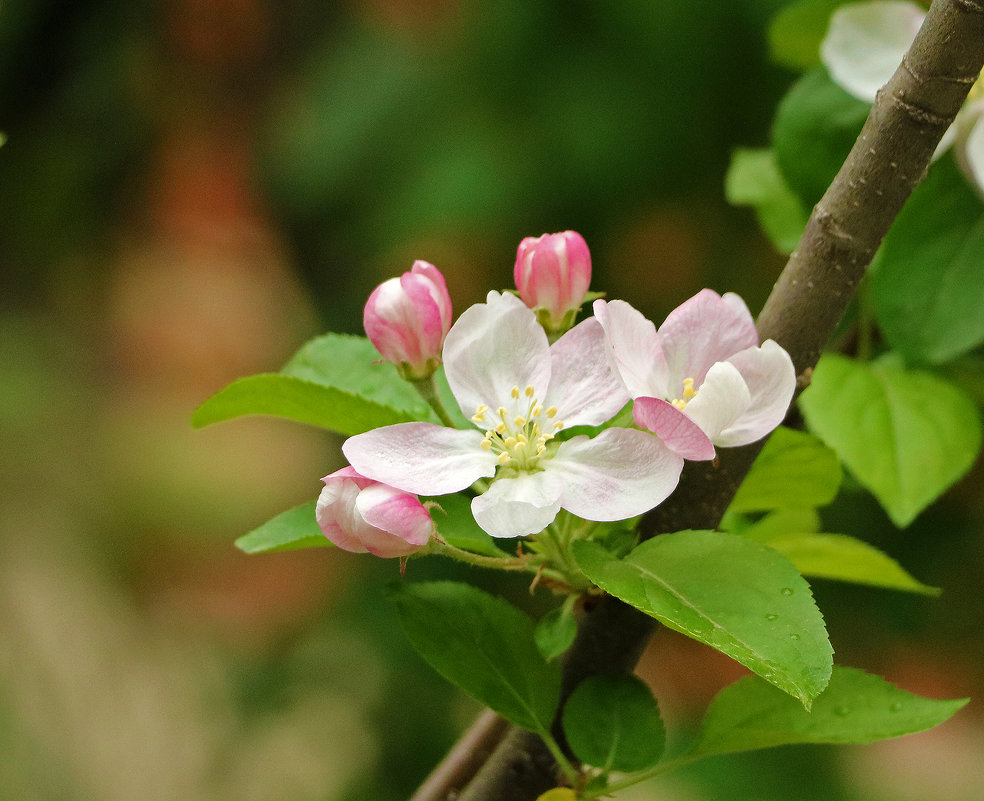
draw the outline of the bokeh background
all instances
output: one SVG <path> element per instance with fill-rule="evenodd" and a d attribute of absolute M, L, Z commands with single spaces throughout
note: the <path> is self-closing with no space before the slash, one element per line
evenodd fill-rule
<path fill-rule="evenodd" d="M 334 0 L 75 0 L 4 0 L 0 13 L 0 296 L 0 798 L 30 801 L 398 801 L 406 798 L 478 709 L 426 668 L 405 642 L 380 592 L 398 565 L 327 549 L 247 557 L 232 540 L 275 514 L 318 494 L 320 477 L 342 465 L 338 439 L 318 430 L 257 417 L 193 432 L 188 417 L 199 402 L 239 375 L 277 369 L 304 340 L 326 330 L 361 333 L 361 307 L 373 286 L 424 257 L 445 272 L 457 310 L 510 283 L 515 247 L 523 236 L 572 228 L 586 236 L 596 261 L 593 288 L 628 299 L 656 320 L 703 286 L 740 292 L 758 309 L 782 265 L 747 211 L 726 206 L 721 186 L 732 148 L 766 144 L 775 104 L 795 76 L 770 65 L 763 31 L 782 0 Z M 849 485 L 825 517 L 826 530 L 857 534 L 886 549 L 921 579 L 945 589 L 939 600 L 816 582 L 840 663 L 864 667 L 924 695 L 984 699 L 982 472 L 980 466 L 905 532 L 895 531 L 875 504 Z M 984 701 L 978 700 L 932 733 L 864 748 L 796 748 L 718 759 L 626 794 L 635 800 L 977 801 L 984 796 Z M 660 632 L 642 663 L 679 741 L 712 694 L 742 672 L 733 662 L 669 632 Z M 549 602 L 515 581 L 463 574 L 535 611 Z M 463 575 L 454 565 L 411 562 L 409 579 Z"/>

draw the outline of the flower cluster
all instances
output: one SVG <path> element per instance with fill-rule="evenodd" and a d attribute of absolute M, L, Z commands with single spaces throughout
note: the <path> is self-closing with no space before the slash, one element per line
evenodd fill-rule
<path fill-rule="evenodd" d="M 585 521 L 620 521 L 645 513 L 668 497 L 676 487 L 685 460 L 714 459 L 716 446 L 737 446 L 762 438 L 783 420 L 796 384 L 790 356 L 773 341 L 759 342 L 751 315 L 740 297 L 704 290 L 671 313 L 659 329 L 624 301 L 594 301 L 594 316 L 572 325 L 589 292 L 590 256 L 583 239 L 573 231 L 522 240 L 514 269 L 519 294 L 489 292 L 485 302 L 470 307 L 450 326 L 451 304 L 443 277 L 433 266 L 421 261 L 400 278 L 387 281 L 374 291 L 365 309 L 366 332 L 383 355 L 416 383 L 443 364 L 448 385 L 469 427 L 457 428 L 440 408 L 445 423 L 413 422 L 382 427 L 347 439 L 342 450 L 351 465 L 327 477 L 318 506 L 318 521 L 326 536 L 342 548 L 384 556 L 405 556 L 426 545 L 436 530 L 418 496 L 440 496 L 472 489 L 471 510 L 478 525 L 494 538 L 533 536 L 549 528 L 561 510 Z M 633 425 L 623 416 L 613 419 L 631 400 Z"/>

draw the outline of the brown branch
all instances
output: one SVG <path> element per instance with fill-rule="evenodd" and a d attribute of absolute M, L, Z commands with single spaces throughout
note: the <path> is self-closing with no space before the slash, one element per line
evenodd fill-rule
<path fill-rule="evenodd" d="M 788 350 L 801 377 L 814 366 L 852 298 L 879 245 L 906 200 L 924 176 L 937 145 L 984 66 L 984 5 L 973 0 L 935 0 L 919 33 L 897 72 L 879 94 L 856 144 L 827 192 L 815 207 L 798 246 L 778 280 L 756 323 L 762 339 L 773 338 Z M 715 529 L 761 445 L 722 451 L 718 468 L 706 463 L 688 463 L 675 494 L 643 519 L 644 536 L 684 529 Z M 586 618 L 565 663 L 564 696 L 587 675 L 632 669 L 655 624 L 650 618 L 611 597 L 605 597 Z M 540 740 L 530 733 L 512 730 L 459 797 L 461 801 L 529 801 L 556 784 L 556 767 Z"/>

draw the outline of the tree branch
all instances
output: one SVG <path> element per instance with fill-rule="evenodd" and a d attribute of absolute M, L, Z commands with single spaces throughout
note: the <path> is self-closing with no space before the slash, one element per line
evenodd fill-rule
<path fill-rule="evenodd" d="M 925 174 L 933 153 L 984 65 L 984 5 L 973 0 L 935 0 L 919 33 L 894 76 L 880 92 L 855 146 L 825 195 L 815 207 L 798 246 L 780 276 L 756 323 L 762 339 L 772 338 L 788 350 L 804 383 L 848 306 L 879 245 L 906 200 Z M 645 536 L 685 529 L 715 529 L 761 445 L 721 451 L 719 467 L 704 463 L 688 463 L 675 494 L 645 517 L 641 528 Z M 632 669 L 656 622 L 612 597 L 604 597 L 584 621 L 565 663 L 564 697 L 587 675 Z M 461 801 L 529 801 L 556 784 L 556 768 L 538 737 L 513 729 L 459 797 Z"/>

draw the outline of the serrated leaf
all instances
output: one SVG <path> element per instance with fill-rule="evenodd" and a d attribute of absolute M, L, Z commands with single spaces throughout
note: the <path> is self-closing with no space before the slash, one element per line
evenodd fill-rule
<path fill-rule="evenodd" d="M 830 16 L 834 9 L 845 3 L 845 0 L 801 0 L 783 7 L 773 18 L 768 29 L 767 36 L 771 58 L 776 64 L 793 69 L 802 70 L 820 66 L 819 48 L 828 28 Z"/>
<path fill-rule="evenodd" d="M 919 593 L 934 596 L 940 594 L 940 590 L 920 582 L 888 555 L 871 545 L 848 535 L 804 532 L 791 532 L 776 534 L 763 538 L 760 532 L 753 531 L 745 534 L 777 550 L 792 562 L 803 575 L 885 588 Z"/>
<path fill-rule="evenodd" d="M 815 533 L 820 531 L 820 520 L 816 510 L 812 509 L 799 509 L 777 510 L 769 513 L 759 520 L 743 528 L 738 533 L 760 542 L 767 543 L 772 538 L 792 533 Z"/>
<path fill-rule="evenodd" d="M 941 378 L 925 372 L 905 369 L 887 358 L 873 363 L 863 363 L 829 353 L 820 360 L 808 389 L 801 396 L 800 405 L 809 427 L 834 449 L 855 478 L 875 496 L 896 525 L 903 528 L 971 467 L 981 447 L 981 421 L 973 404 L 961 390 Z"/>
<path fill-rule="evenodd" d="M 407 414 L 409 419 L 437 422 L 428 405 L 410 383 L 401 378 L 395 366 L 383 359 L 367 337 L 330 333 L 308 341 L 285 365 L 281 373 L 342 391 Z"/>
<path fill-rule="evenodd" d="M 754 677 L 747 677 L 722 690 L 710 704 L 691 755 L 703 756 L 752 750 L 790 744 L 809 743 L 838 744 L 863 744 L 926 730 L 948 719 L 967 703 L 969 699 L 935 700 L 920 697 L 897 688 L 880 678 L 856 669 L 838 666 L 834 668 L 828 687 L 814 702 L 812 710 L 808 712 L 774 687 Z"/>
<path fill-rule="evenodd" d="M 570 610 L 563 606 L 551 610 L 545 614 L 537 624 L 535 630 L 535 641 L 538 649 L 547 661 L 552 660 L 564 653 L 573 644 L 577 631 L 577 623 Z"/>
<path fill-rule="evenodd" d="M 806 208 L 811 208 L 818 202 L 837 173 L 857 138 L 870 110 L 870 105 L 853 97 L 831 81 L 824 69 L 816 69 L 803 76 L 791 89 L 780 103 L 773 127 L 773 143 L 779 167 L 788 184 L 800 198 Z"/>
<path fill-rule="evenodd" d="M 235 545 L 245 553 L 252 554 L 313 547 L 331 547 L 332 543 L 325 537 L 317 523 L 315 513 L 317 503 L 316 499 L 285 511 L 235 541 Z"/>
<path fill-rule="evenodd" d="M 496 547 L 491 536 L 478 526 L 471 511 L 470 498 L 459 494 L 447 495 L 420 499 L 435 504 L 439 509 L 432 510 L 431 514 L 441 538 L 450 545 L 471 552 L 500 557 L 504 556 L 503 551 Z"/>
<path fill-rule="evenodd" d="M 562 722 L 565 737 L 574 754 L 584 763 L 609 771 L 631 772 L 643 770 L 656 764 L 662 755 L 665 745 L 665 732 L 656 701 L 647 685 L 635 676 L 623 675 L 603 675 L 588 678 L 575 688 L 564 707 Z"/>
<path fill-rule="evenodd" d="M 607 592 L 632 605 L 671 628 L 721 651 L 809 706 L 811 699 L 822 691 L 830 675 L 832 652 L 821 615 L 815 604 L 809 586 L 793 565 L 776 551 L 741 536 L 703 531 L 684 531 L 655 537 L 639 545 L 625 559 L 617 560 L 596 544 L 585 540 L 574 544 L 575 559 L 588 578 Z"/>
<path fill-rule="evenodd" d="M 560 665 L 545 660 L 534 645 L 533 620 L 507 602 L 469 585 L 455 582 L 412 583 L 390 584 L 388 595 L 395 604 L 401 626 L 415 649 L 443 677 L 518 726 L 539 732 L 548 732 L 555 713 L 560 693 Z"/>
<path fill-rule="evenodd" d="M 235 381 L 209 398 L 196 409 L 192 416 L 192 425 L 197 428 L 247 415 L 270 415 L 322 427 L 346 435 L 354 435 L 382 426 L 414 420 L 413 416 L 346 392 L 292 376 L 270 373 L 245 377 Z"/>
<path fill-rule="evenodd" d="M 842 478 L 842 472 L 835 452 L 815 436 L 781 427 L 775 430 L 756 459 L 750 471 L 740 486 L 730 507 L 730 511 L 743 512 L 790 508 L 806 508 L 825 505 L 831 502 L 837 494 Z"/>
<path fill-rule="evenodd" d="M 984 341 L 984 283 L 981 279 L 981 265 L 984 261 L 984 204 L 960 172 L 950 155 L 933 164 L 926 179 L 915 191 L 893 224 L 880 249 L 872 270 L 871 297 L 878 323 L 886 338 L 911 363 L 941 363 L 969 350 Z"/>
<path fill-rule="evenodd" d="M 796 194 L 789 188 L 776 163 L 774 153 L 767 149 L 739 149 L 733 152 L 725 181 L 725 195 L 728 202 L 737 206 L 751 206 L 755 211 L 758 222 L 776 249 L 786 255 L 794 250 L 805 227 L 808 215 Z"/>

